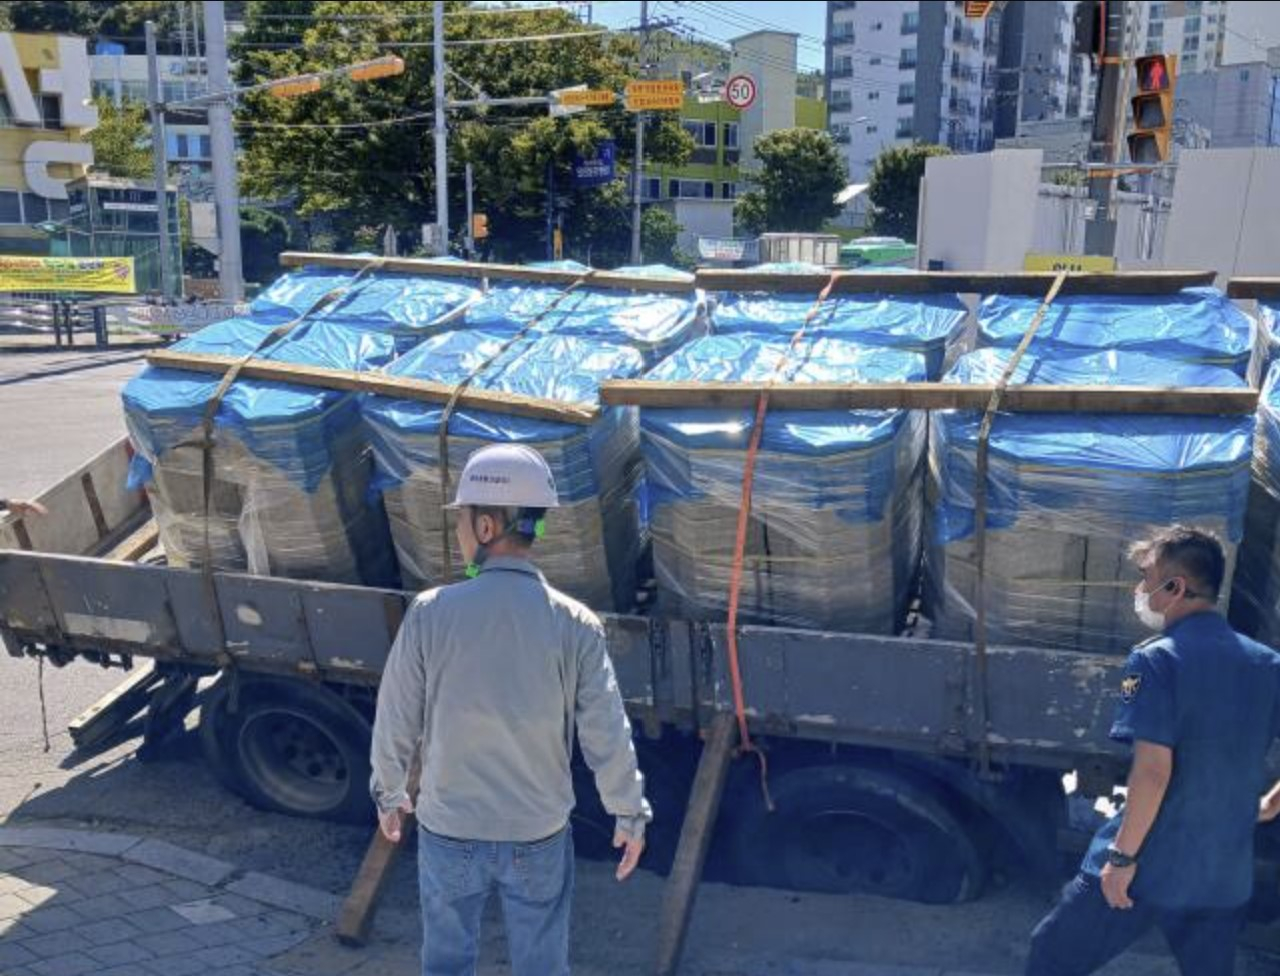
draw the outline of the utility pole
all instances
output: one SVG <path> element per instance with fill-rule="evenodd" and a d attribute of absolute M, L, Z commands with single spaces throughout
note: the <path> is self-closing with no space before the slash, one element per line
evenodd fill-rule
<path fill-rule="evenodd" d="M 205 25 L 206 57 L 210 91 L 215 97 L 210 103 L 208 112 L 219 239 L 219 271 L 220 291 L 224 301 L 239 302 L 244 296 L 241 250 L 239 208 L 234 135 L 232 125 L 232 99 L 227 52 L 224 1 L 208 0 L 203 5 Z"/>
<path fill-rule="evenodd" d="M 641 240 L 644 133 L 647 113 L 637 112 L 635 118 L 636 132 L 633 171 L 633 197 L 631 263 L 636 266 L 642 263 Z M 641 7 L 640 31 L 641 35 L 640 51 L 641 71 L 645 72 L 645 60 L 648 55 L 649 7 L 647 0 L 643 0 Z"/>
<path fill-rule="evenodd" d="M 144 25 L 148 76 L 148 98 L 150 117 L 153 160 L 153 175 L 156 191 L 160 281 L 160 295 L 166 300 L 173 298 L 171 249 L 167 188 L 167 161 L 165 123 L 158 60 L 155 24 L 148 20 Z"/>
<path fill-rule="evenodd" d="M 1125 47 L 1125 0 L 1104 0 L 1102 22 L 1105 35 L 1099 74 L 1098 92 L 1093 123 L 1090 162 L 1104 167 L 1105 175 L 1089 173 L 1089 196 L 1096 206 L 1095 214 L 1085 225 L 1085 254 L 1113 256 L 1115 248 L 1116 224 L 1112 203 L 1114 194 L 1114 176 L 1109 171 L 1114 167 L 1121 123 L 1119 117 L 1119 90 L 1124 69 L 1123 58 Z"/>
<path fill-rule="evenodd" d="M 471 162 L 466 162 L 465 167 L 466 217 L 467 221 L 465 231 L 466 256 L 468 260 L 475 260 L 473 185 L 473 167 Z"/>
<path fill-rule="evenodd" d="M 433 7 L 434 96 L 435 179 L 436 187 L 437 221 L 443 240 L 443 254 L 448 254 L 449 230 L 447 174 L 447 137 L 445 115 L 446 94 L 445 88 L 444 5 L 442 0 L 435 0 Z"/>

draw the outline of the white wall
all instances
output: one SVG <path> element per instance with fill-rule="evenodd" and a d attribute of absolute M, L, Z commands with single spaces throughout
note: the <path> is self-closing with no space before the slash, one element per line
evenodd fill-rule
<path fill-rule="evenodd" d="M 1267 60 L 1269 47 L 1280 46 L 1280 5 L 1270 2 L 1229 2 L 1226 6 L 1226 31 L 1223 58 L 1223 65 L 1232 65 Z"/>
<path fill-rule="evenodd" d="M 779 32 L 765 31 L 731 39 L 731 74 L 745 73 L 753 76 L 757 87 L 757 96 L 753 105 L 741 114 L 739 140 L 741 151 L 740 166 L 749 169 L 757 166 L 753 146 L 759 135 L 795 127 L 795 113 L 797 49 L 797 35 Z"/>
<path fill-rule="evenodd" d="M 1280 196 L 1275 189 L 1280 183 L 1280 149 L 1187 150 L 1180 155 L 1172 208 L 1164 246 L 1164 266 L 1168 268 L 1210 268 L 1219 272 L 1220 280 L 1233 275 L 1280 275 Z"/>
<path fill-rule="evenodd" d="M 1027 252 L 1032 249 L 1036 223 L 1036 197 L 1040 181 L 1042 154 L 1039 150 L 996 150 L 991 153 L 929 158 L 922 189 L 919 246 L 919 267 L 927 267 L 930 260 L 942 260 L 948 270 L 1020 271 Z"/>
<path fill-rule="evenodd" d="M 691 255 L 697 255 L 697 241 L 700 236 L 727 238 L 733 236 L 733 212 L 735 200 L 681 199 L 667 202 L 662 205 L 672 207 L 675 216 L 681 227 L 677 240 L 680 249 Z"/>

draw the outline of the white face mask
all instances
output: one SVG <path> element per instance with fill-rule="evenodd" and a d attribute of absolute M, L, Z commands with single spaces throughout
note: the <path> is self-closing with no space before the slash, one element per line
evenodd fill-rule
<path fill-rule="evenodd" d="M 1136 590 L 1134 596 L 1134 611 L 1144 626 L 1156 631 L 1163 631 L 1165 624 L 1165 614 L 1151 609 L 1150 604 L 1150 593 L 1140 586 Z M 1155 592 L 1159 592 L 1169 581 L 1165 581 L 1156 588 Z"/>

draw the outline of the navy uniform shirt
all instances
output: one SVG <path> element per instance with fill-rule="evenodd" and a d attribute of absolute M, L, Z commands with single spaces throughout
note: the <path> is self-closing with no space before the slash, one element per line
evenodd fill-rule
<path fill-rule="evenodd" d="M 1184 618 L 1167 628 L 1163 635 L 1134 649 L 1122 675 L 1121 698 L 1110 737 L 1123 741 L 1143 740 L 1173 749 L 1172 777 L 1152 829 L 1142 847 L 1130 893 L 1134 900 L 1169 909 L 1234 908 L 1248 901 L 1252 893 L 1254 838 L 1260 796 L 1269 786 L 1264 765 L 1266 754 L 1280 730 L 1280 654 L 1233 631 L 1219 613 L 1203 611 Z M 1099 875 L 1120 825 L 1120 814 L 1099 830 L 1081 867 L 1087 873 Z"/>

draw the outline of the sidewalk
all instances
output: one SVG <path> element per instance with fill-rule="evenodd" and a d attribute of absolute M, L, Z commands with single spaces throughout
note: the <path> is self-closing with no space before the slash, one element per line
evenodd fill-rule
<path fill-rule="evenodd" d="M 369 946 L 356 950 L 339 946 L 329 927 L 340 903 L 339 895 L 256 872 L 163 841 L 124 834 L 44 827 L 0 827 L 0 972 L 6 976 L 417 976 L 420 933 L 415 893 L 408 886 L 388 892 Z M 950 909 L 874 900 L 828 899 L 844 924 L 813 929 L 798 924 L 819 901 L 760 889 L 739 889 L 711 884 L 702 893 L 682 976 L 1010 976 L 1020 970 L 1020 953 L 1006 954 L 996 973 L 941 966 L 853 962 L 847 956 L 885 957 L 883 938 L 896 945 L 931 940 L 947 930 Z M 628 883 L 626 899 L 616 897 L 611 865 L 581 862 L 575 910 L 574 976 L 649 976 L 662 879 L 642 872 Z M 500 915 L 491 902 L 482 935 L 480 976 L 511 976 Z M 1127 955 L 1103 972 L 1127 976 L 1166 976 L 1176 970 L 1156 945 L 1156 955 Z M 993 930 L 971 934 L 986 943 L 1004 938 Z M 933 959 L 972 959 L 972 953 L 956 951 Z M 779 909 L 779 898 L 797 911 L 789 921 Z M 1241 976 L 1269 971 L 1246 962 Z M 754 927 L 762 928 L 765 938 L 752 938 Z"/>
<path fill-rule="evenodd" d="M 343 948 L 333 937 L 329 926 L 340 902 L 336 895 L 258 873 L 163 842 L 122 834 L 35 827 L 0 827 L 0 971 L 7 976 L 407 976 L 418 973 L 418 932 L 414 905 L 383 909 L 372 945 L 358 950 Z M 983 976 L 928 967 L 882 966 L 812 960 L 745 960 L 728 951 L 713 968 L 687 966 L 697 976 Z M 618 976 L 618 968 L 587 964 L 574 967 L 577 976 Z M 503 953 L 481 968 L 484 976 L 505 976 L 511 971 Z M 498 916 L 487 918 L 486 944 L 501 939 Z"/>

